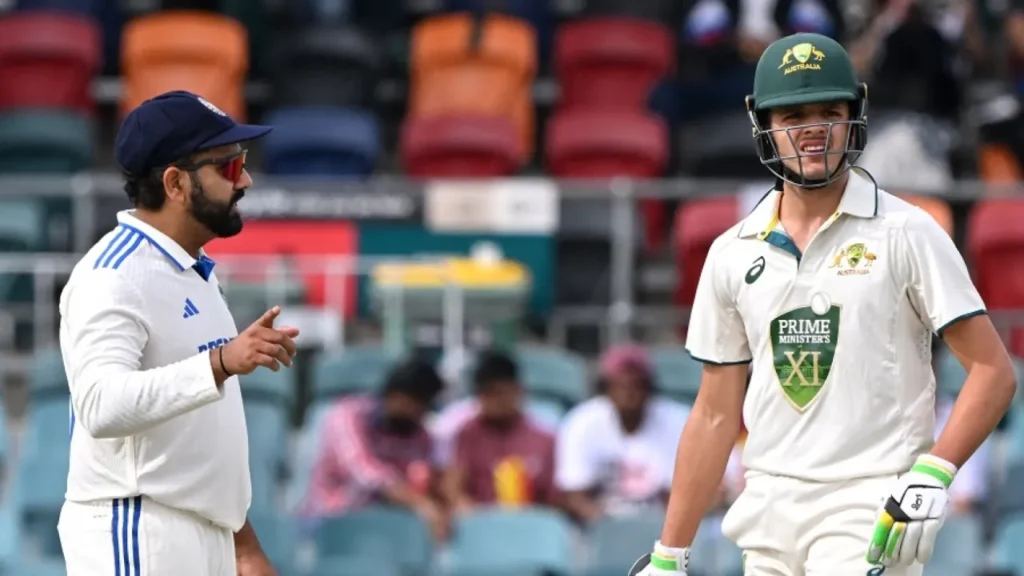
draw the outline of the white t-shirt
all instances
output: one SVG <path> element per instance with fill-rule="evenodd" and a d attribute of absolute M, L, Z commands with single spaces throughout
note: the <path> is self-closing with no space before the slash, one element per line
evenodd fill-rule
<path fill-rule="evenodd" d="M 217 389 L 207 351 L 225 344 L 238 334 L 209 259 L 197 261 L 173 240 L 124 211 L 118 214 L 120 226 L 103 237 L 76 266 L 60 298 L 60 342 L 71 394 L 71 455 L 66 499 L 75 502 L 94 502 L 142 495 L 175 509 L 192 512 L 235 532 L 243 526 L 251 498 L 246 425 L 238 379 L 232 376 Z M 193 266 L 201 268 L 207 280 Z"/>
<path fill-rule="evenodd" d="M 779 191 L 770 191 L 749 216 L 714 241 L 700 278 L 688 330 L 687 349 L 695 358 L 711 364 L 753 363 L 752 377 L 742 410 L 748 434 L 742 462 L 747 469 L 816 481 L 829 481 L 906 472 L 918 456 L 932 447 L 935 416 L 935 381 L 931 363 L 931 335 L 964 318 L 985 313 L 985 306 L 973 285 L 963 259 L 946 232 L 924 211 L 880 190 L 868 179 L 853 171 L 837 212 L 825 223 L 802 255 L 778 224 Z"/>
<path fill-rule="evenodd" d="M 676 450 L 681 433 L 689 414 L 689 407 L 671 400 L 658 397 L 651 399 L 641 426 L 635 433 L 628 435 L 623 432 L 616 409 L 606 396 L 597 396 L 578 405 L 567 414 L 557 437 L 555 482 L 558 488 L 565 491 L 598 490 L 607 514 L 627 514 L 648 508 L 664 508 L 663 496 L 671 487 Z"/>

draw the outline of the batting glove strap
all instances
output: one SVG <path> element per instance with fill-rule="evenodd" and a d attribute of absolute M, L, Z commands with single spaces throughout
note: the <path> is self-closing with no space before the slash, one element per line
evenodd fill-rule
<path fill-rule="evenodd" d="M 930 476 L 940 482 L 947 490 L 950 486 L 958 470 L 956 466 L 949 462 L 935 456 L 928 454 L 919 457 L 910 471 L 912 473 L 918 473 Z"/>
<path fill-rule="evenodd" d="M 655 569 L 671 572 L 684 572 L 688 569 L 689 552 L 689 548 L 676 548 L 664 546 L 659 541 L 655 543 L 654 550 L 650 557 L 650 565 Z"/>

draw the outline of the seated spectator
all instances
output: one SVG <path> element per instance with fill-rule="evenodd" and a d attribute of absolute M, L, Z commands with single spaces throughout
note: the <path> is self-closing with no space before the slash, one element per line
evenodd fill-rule
<path fill-rule="evenodd" d="M 604 515 L 629 515 L 653 509 L 663 511 L 670 488 L 677 443 L 690 410 L 685 405 L 655 395 L 656 388 L 652 363 L 646 350 L 633 346 L 622 346 L 607 351 L 601 360 L 598 387 L 600 395 L 582 403 L 568 413 L 558 434 L 556 449 L 556 487 L 564 493 L 564 505 L 573 516 L 584 522 L 590 522 Z"/>
<path fill-rule="evenodd" d="M 319 450 L 310 481 L 310 487 L 304 507 L 309 516 L 317 517 L 342 514 L 370 504 L 389 504 L 407 508 L 421 515 L 441 540 L 446 536 L 447 526 L 446 514 L 433 496 L 433 441 L 421 423 L 430 406 L 444 385 L 431 364 L 413 359 L 400 364 L 389 376 L 380 397 L 361 395 L 341 398 L 325 416 Z"/>
<path fill-rule="evenodd" d="M 474 391 L 479 403 L 478 413 L 461 427 L 455 438 L 453 458 L 445 473 L 444 490 L 450 504 L 457 513 L 467 512 L 477 505 L 519 506 L 532 504 L 553 506 L 557 504 L 553 485 L 554 463 L 554 436 L 530 421 L 523 412 L 524 389 L 519 380 L 517 365 L 507 355 L 491 352 L 480 357 L 473 377 Z"/>

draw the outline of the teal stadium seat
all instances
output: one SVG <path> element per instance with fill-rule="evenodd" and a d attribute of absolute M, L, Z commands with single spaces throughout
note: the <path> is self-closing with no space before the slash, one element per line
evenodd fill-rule
<path fill-rule="evenodd" d="M 590 529 L 588 540 L 591 556 L 586 572 L 587 576 L 621 576 L 627 573 L 637 558 L 651 550 L 652 543 L 660 537 L 665 516 L 644 514 L 633 517 L 618 518 L 608 517 L 598 520 Z"/>
<path fill-rule="evenodd" d="M 558 512 L 537 508 L 529 508 L 515 511 L 496 509 L 481 510 L 463 517 L 456 526 L 451 549 L 451 573 L 461 576 L 488 576 L 494 574 L 518 574 L 543 571 L 554 575 L 567 576 L 573 573 L 572 529 L 567 519 Z"/>
<path fill-rule="evenodd" d="M 399 569 L 410 574 L 427 574 L 432 562 L 433 540 L 428 528 L 418 516 L 404 510 L 386 507 L 368 507 L 345 515 L 323 519 L 316 528 L 314 535 L 319 562 L 337 558 L 345 559 L 358 558 L 393 559 Z"/>
<path fill-rule="evenodd" d="M 540 423 L 552 430 L 556 430 L 567 410 L 564 405 L 556 401 L 540 398 L 529 398 L 526 402 L 525 410 L 527 414 Z"/>
<path fill-rule="evenodd" d="M 355 346 L 335 351 L 327 350 L 320 354 L 313 368 L 313 377 L 312 394 L 314 403 L 329 402 L 338 397 L 353 394 L 375 392 L 381 389 L 389 371 L 395 363 L 397 357 L 380 346 Z"/>
<path fill-rule="evenodd" d="M 269 511 L 275 509 L 279 481 L 285 477 L 287 472 L 288 420 L 289 413 L 283 407 L 265 403 L 246 401 L 244 407 L 249 443 L 249 457 L 252 486 L 252 510 Z"/>
<path fill-rule="evenodd" d="M 692 358 L 688 352 L 681 346 L 664 346 L 651 349 L 652 361 L 654 365 L 655 375 L 661 393 L 673 399 L 691 406 L 695 400 L 699 390 L 703 368 L 702 363 Z"/>
<path fill-rule="evenodd" d="M 0 113 L 0 173 L 36 174 L 41 173 L 72 173 L 88 169 L 92 162 L 94 136 L 94 125 L 88 117 L 74 112 L 55 110 L 23 110 Z"/>
<path fill-rule="evenodd" d="M 1024 574 L 1024 546 L 1020 543 L 1024 542 L 1024 514 L 1019 514 L 1004 519 L 997 528 L 993 545 L 993 567 L 1002 570 L 1015 574 Z"/>
<path fill-rule="evenodd" d="M 585 363 L 579 356 L 561 349 L 543 347 L 523 346 L 516 349 L 515 358 L 519 368 L 522 381 L 531 397 L 557 401 L 567 408 L 580 402 L 588 397 L 587 371 Z"/>
<path fill-rule="evenodd" d="M 721 533 L 721 516 L 707 516 L 702 520 L 691 549 L 691 573 L 695 576 L 742 576 L 742 551 Z"/>
<path fill-rule="evenodd" d="M 936 353 L 936 366 L 935 368 L 938 392 L 951 398 L 955 398 L 959 393 L 962 388 L 967 376 L 966 372 L 954 354 L 943 344 Z"/>
<path fill-rule="evenodd" d="M 0 201 L 0 252 L 35 252 L 42 251 L 46 248 L 47 213 L 45 204 L 39 199 L 2 197 Z M 32 279 L 30 275 L 0 272 L 0 302 L 12 301 L 25 302 L 30 301 L 32 294 Z"/>
<path fill-rule="evenodd" d="M 264 551 L 272 564 L 282 576 L 291 573 L 295 567 L 296 561 L 296 549 L 298 542 L 298 535 L 294 519 L 287 516 L 273 513 L 255 512 L 250 510 L 247 518 L 254 529 Z"/>
<path fill-rule="evenodd" d="M 398 566 L 388 561 L 388 556 L 383 558 L 362 556 L 352 557 L 333 557 L 318 561 L 315 567 L 305 576 L 406 576 L 407 573 L 402 571 Z"/>
<path fill-rule="evenodd" d="M 985 557 L 984 542 L 984 528 L 981 520 L 977 515 L 953 515 L 947 518 L 937 538 L 934 554 L 928 566 L 945 570 L 949 570 L 951 574 L 972 574 L 981 567 L 978 563 Z M 932 572 L 926 568 L 925 574 L 930 576 Z"/>

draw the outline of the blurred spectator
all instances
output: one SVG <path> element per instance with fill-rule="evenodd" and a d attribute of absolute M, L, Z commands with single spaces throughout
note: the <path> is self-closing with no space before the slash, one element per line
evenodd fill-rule
<path fill-rule="evenodd" d="M 979 512 L 988 492 L 988 480 L 990 469 L 990 440 L 986 440 L 964 465 L 959 470 L 949 490 L 953 512 L 959 514 L 966 514 L 974 512 Z M 935 435 L 936 439 L 946 425 L 956 399 L 940 395 L 937 401 Z"/>
<path fill-rule="evenodd" d="M 586 523 L 604 515 L 628 515 L 652 509 L 663 510 L 671 483 L 677 443 L 690 410 L 685 405 L 655 395 L 656 387 L 651 359 L 644 349 L 628 345 L 611 349 L 601 358 L 598 388 L 600 395 L 582 403 L 568 413 L 558 436 L 556 451 L 556 487 L 565 493 L 565 506 L 572 515 Z"/>
<path fill-rule="evenodd" d="M 433 443 L 422 422 L 431 404 L 444 386 L 432 364 L 414 358 L 398 365 L 389 376 L 380 397 L 368 396 L 347 397 L 338 401 L 325 416 L 319 451 L 314 467 L 304 508 L 310 516 L 336 515 L 371 504 L 387 503 L 407 508 L 419 514 L 432 528 L 436 536 L 443 539 L 447 532 L 447 516 L 434 497 Z"/>
<path fill-rule="evenodd" d="M 553 506 L 557 504 L 553 483 L 554 465 L 554 436 L 530 422 L 523 412 L 524 390 L 520 382 L 516 363 L 506 355 L 490 351 L 481 357 L 474 372 L 474 391 L 479 403 L 479 412 L 461 427 L 455 439 L 454 458 L 445 472 L 444 492 L 456 512 L 466 512 L 480 504 L 494 504 L 513 507 L 532 504 Z"/>
<path fill-rule="evenodd" d="M 872 125 L 872 137 L 859 163 L 888 187 L 943 190 L 952 184 L 953 176 L 950 158 L 958 138 L 958 124 L 964 80 L 959 58 L 966 13 L 961 2 L 950 3 L 937 0 L 877 0 L 871 21 L 855 35 L 849 50 L 861 80 L 868 83 Z"/>

